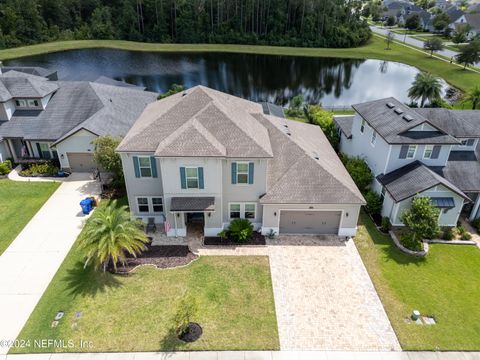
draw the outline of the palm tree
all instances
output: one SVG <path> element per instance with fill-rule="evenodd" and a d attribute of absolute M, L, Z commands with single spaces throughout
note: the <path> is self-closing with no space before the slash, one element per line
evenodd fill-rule
<path fill-rule="evenodd" d="M 125 264 L 127 255 L 135 256 L 145 249 L 145 245 L 148 241 L 146 234 L 142 231 L 137 222 L 132 220 L 126 206 L 118 207 L 115 200 L 106 206 L 99 207 L 87 224 L 84 232 L 79 244 L 80 249 L 85 250 L 85 267 L 92 262 L 96 268 L 102 267 L 105 272 L 110 262 L 116 271 L 117 263 Z"/>
<path fill-rule="evenodd" d="M 474 110 L 476 109 L 478 104 L 480 104 L 480 86 L 476 85 L 478 86 L 476 86 L 469 90 L 464 98 L 464 102 L 471 102 L 472 104 L 472 109 Z"/>
<path fill-rule="evenodd" d="M 424 107 L 425 101 L 429 100 L 430 103 L 435 100 L 440 98 L 441 94 L 442 85 L 438 77 L 429 73 L 422 72 L 417 74 L 413 83 L 408 92 L 408 96 L 414 100 L 421 99 L 421 107 Z"/>

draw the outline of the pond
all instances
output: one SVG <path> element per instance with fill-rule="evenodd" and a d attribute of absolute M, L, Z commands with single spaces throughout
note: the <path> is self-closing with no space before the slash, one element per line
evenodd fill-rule
<path fill-rule="evenodd" d="M 139 52 L 105 49 L 85 49 L 46 54 L 7 61 L 6 66 L 39 66 L 58 70 L 59 80 L 94 80 L 102 75 L 134 84 L 145 86 L 149 90 L 157 92 L 165 92 L 174 82 L 189 87 L 199 84 L 255 101 L 268 101 L 283 105 L 287 104 L 290 98 L 301 93 L 309 103 L 320 103 L 325 106 L 340 107 L 384 97 L 392 96 L 403 102 L 409 102 L 407 91 L 419 69 L 399 63 L 376 60 L 365 60 L 330 58 L 214 53 L 173 53 Z"/>

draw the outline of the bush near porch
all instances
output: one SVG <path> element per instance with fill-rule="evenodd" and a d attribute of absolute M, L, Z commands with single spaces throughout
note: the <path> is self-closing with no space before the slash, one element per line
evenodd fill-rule
<path fill-rule="evenodd" d="M 225 257 L 202 257 L 189 265 L 181 268 L 161 270 L 150 267 L 142 267 L 128 276 L 114 275 L 84 267 L 82 254 L 78 250 L 78 239 L 23 329 L 18 339 L 59 339 L 72 339 L 78 345 L 80 340 L 92 341 L 95 348 L 45 348 L 41 349 L 25 348 L 11 349 L 13 353 L 38 351 L 47 352 L 156 351 L 183 350 L 256 350 L 279 349 L 279 342 L 268 257 L 233 256 Z M 203 333 L 198 342 L 184 343 L 176 339 L 174 317 L 178 302 L 187 294 L 195 297 L 198 305 L 198 318 L 192 320 L 202 325 Z M 57 328 L 52 328 L 51 323 L 59 310 L 66 311 Z M 75 313 L 82 312 L 81 318 L 75 323 Z M 108 201 L 104 200 L 99 206 L 104 206 Z"/>
<path fill-rule="evenodd" d="M 59 187 L 59 183 L 47 182 L 18 182 L 5 179 L 0 179 L 0 255 L 1 255 L 53 193 Z"/>
<path fill-rule="evenodd" d="M 359 228 L 354 241 L 384 306 L 388 316 L 404 350 L 478 350 L 480 346 L 480 312 L 477 301 L 480 297 L 480 249 L 472 246 L 459 246 L 431 244 L 428 256 L 424 258 L 418 258 L 406 255 L 396 248 L 390 237 L 379 232 L 368 216 L 363 211 L 360 216 Z M 435 316 L 438 323 L 434 325 L 418 325 L 408 320 L 413 309 L 419 310 L 422 314 Z"/>

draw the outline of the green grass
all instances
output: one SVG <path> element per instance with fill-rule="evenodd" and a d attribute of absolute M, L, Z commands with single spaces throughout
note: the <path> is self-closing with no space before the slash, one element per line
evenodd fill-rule
<path fill-rule="evenodd" d="M 130 276 L 118 276 L 96 272 L 90 268 L 84 269 L 81 254 L 75 244 L 23 329 L 18 339 L 30 340 L 30 347 L 13 349 L 12 352 L 143 351 L 192 350 L 240 350 L 279 349 L 279 343 L 268 257 L 202 257 L 185 267 L 174 269 L 161 270 L 151 267 L 140 268 Z M 175 327 L 172 321 L 179 300 L 187 291 L 197 299 L 200 314 L 194 320 L 203 327 L 203 335 L 198 341 L 188 344 L 178 341 L 173 333 Z M 73 340 L 76 348 L 66 349 L 50 347 L 41 349 L 34 347 L 34 339 L 54 339 Z M 55 329 L 50 326 L 58 310 L 64 310 L 66 314 Z M 80 340 L 91 341 L 94 347 L 82 349 L 78 347 Z M 73 327 L 75 311 L 83 311 L 77 327 Z"/>
<path fill-rule="evenodd" d="M 480 297 L 480 250 L 474 246 L 430 245 L 430 251 L 424 260 L 405 255 L 396 248 L 389 237 L 380 233 L 366 215 L 361 213 L 359 231 L 355 239 L 355 243 L 385 308 L 394 329 L 404 350 L 480 350 L 480 309 L 477 302 Z M 419 325 L 407 321 L 413 309 L 418 309 L 423 314 L 434 315 L 438 322 L 435 326 Z"/>
<path fill-rule="evenodd" d="M 461 68 L 438 59 L 432 58 L 425 54 L 398 44 L 391 45 L 391 50 L 385 50 L 385 41 L 375 34 L 366 45 L 356 48 L 341 49 L 327 48 L 302 48 L 246 45 L 216 44 L 169 44 L 143 43 L 115 40 L 85 40 L 54 42 L 3 50 L 0 51 L 0 59 L 5 60 L 46 53 L 83 48 L 111 48 L 138 51 L 169 52 L 218 52 L 241 53 L 295 56 L 328 57 L 370 59 L 376 59 L 394 61 L 412 65 L 424 71 L 429 71 L 443 78 L 452 85 L 465 91 L 480 82 L 480 74 L 462 70 Z"/>
<path fill-rule="evenodd" d="M 0 184 L 0 255 L 4 252 L 11 243 L 52 194 L 59 187 L 59 183 L 47 182 L 17 182 L 6 179 L 1 179 Z"/>

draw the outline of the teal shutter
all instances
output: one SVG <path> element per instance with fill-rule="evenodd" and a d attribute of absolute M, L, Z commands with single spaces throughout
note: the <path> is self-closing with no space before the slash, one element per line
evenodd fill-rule
<path fill-rule="evenodd" d="M 186 174 L 185 167 L 180 167 L 180 173 L 181 187 L 182 189 L 186 189 L 187 188 L 186 183 Z"/>
<path fill-rule="evenodd" d="M 135 176 L 137 178 L 141 177 L 140 176 L 140 174 L 139 161 L 137 156 L 133 156 L 133 160 Z"/>
<path fill-rule="evenodd" d="M 236 162 L 232 162 L 231 165 L 231 182 L 232 184 L 236 184 L 237 182 L 237 164 Z"/>
<path fill-rule="evenodd" d="M 249 184 L 253 184 L 254 182 L 254 164 L 253 162 L 249 162 L 249 175 L 248 182 Z"/>
<path fill-rule="evenodd" d="M 199 189 L 204 189 L 204 174 L 203 167 L 198 167 L 198 175 L 199 185 Z"/>
<path fill-rule="evenodd" d="M 155 178 L 159 177 L 158 176 L 156 161 L 155 157 L 151 156 L 150 159 L 152 173 L 152 177 Z"/>

